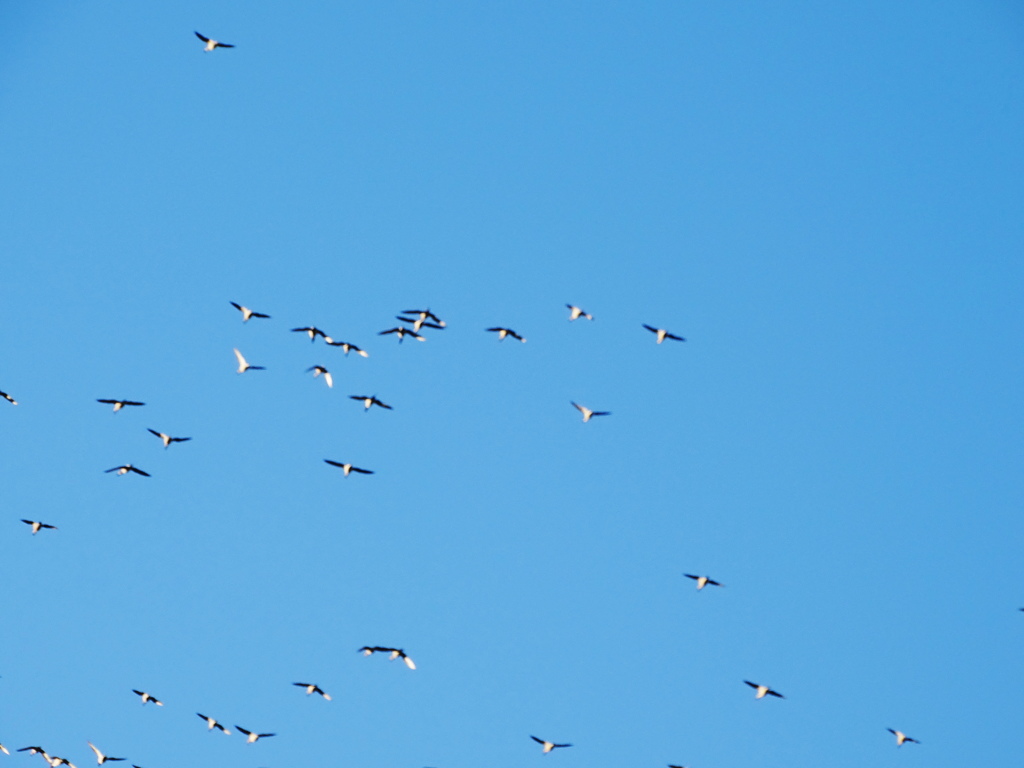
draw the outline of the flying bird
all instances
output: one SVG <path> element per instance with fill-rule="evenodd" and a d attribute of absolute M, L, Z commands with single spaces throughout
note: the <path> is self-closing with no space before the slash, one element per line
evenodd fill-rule
<path fill-rule="evenodd" d="M 204 52 L 210 52 L 218 48 L 231 48 L 236 47 L 232 44 L 228 44 L 208 38 L 196 31 L 195 30 L 195 35 L 202 41 L 205 43 Z"/>
<path fill-rule="evenodd" d="M 10 753 L 8 749 L 2 744 L 0 744 L 0 751 L 1 751 L 5 754 L 10 755 Z"/>
<path fill-rule="evenodd" d="M 261 366 L 250 365 L 245 359 L 238 349 L 234 348 L 233 350 L 238 362 L 238 368 L 236 372 L 239 374 L 243 373 L 248 370 L 265 370 L 265 367 Z"/>
<path fill-rule="evenodd" d="M 314 374 L 314 378 L 323 375 L 325 382 L 329 388 L 333 388 L 333 380 L 329 371 L 324 366 L 316 365 L 307 369 L 306 373 L 312 371 Z"/>
<path fill-rule="evenodd" d="M 129 464 L 128 464 L 106 470 L 105 473 L 115 472 L 119 475 L 126 475 L 129 471 L 146 477 L 150 477 L 149 473 L 148 473 Z"/>
<path fill-rule="evenodd" d="M 560 748 L 571 747 L 573 744 L 565 743 L 555 743 L 544 740 L 532 735 L 529 738 L 542 745 L 544 754 L 551 752 L 553 749 Z"/>
<path fill-rule="evenodd" d="M 137 401 L 108 399 L 97 399 L 98 402 L 105 404 L 113 404 L 113 412 L 117 412 L 126 406 L 144 406 L 145 403 Z"/>
<path fill-rule="evenodd" d="M 307 333 L 311 340 L 311 342 L 314 342 L 317 336 L 322 336 L 325 340 L 330 340 L 330 337 L 323 331 L 315 327 L 309 326 L 311 327 L 303 327 L 290 329 L 293 332 L 303 332 Z"/>
<path fill-rule="evenodd" d="M 159 700 L 150 694 L 136 689 L 132 689 L 134 693 L 141 697 L 142 703 L 144 706 L 147 702 L 151 702 L 158 706 L 163 706 L 163 702 Z"/>
<path fill-rule="evenodd" d="M 197 712 L 196 714 L 207 723 L 209 732 L 215 728 L 218 729 L 226 735 L 230 735 L 230 731 L 224 726 L 211 717 L 202 714 Z"/>
<path fill-rule="evenodd" d="M 436 325 L 431 327 L 446 328 L 446 322 L 442 320 L 428 309 L 422 310 L 406 310 L 402 312 L 402 314 L 409 315 L 413 315 L 417 316 L 417 321 L 421 323 L 431 319 Z M 406 322 L 415 322 L 406 320 Z M 416 330 L 418 330 L 418 326 L 416 326 Z"/>
<path fill-rule="evenodd" d="M 412 332 L 418 332 L 421 327 L 425 327 L 441 330 L 445 330 L 445 325 L 427 321 L 424 317 L 420 316 L 413 318 L 409 318 L 401 316 L 395 316 L 400 322 L 412 324 Z"/>
<path fill-rule="evenodd" d="M 643 324 L 644 328 L 656 334 L 657 338 L 656 344 L 661 344 L 666 339 L 681 341 L 686 341 L 686 339 L 668 332 L 667 330 L 655 328 L 647 324 Z"/>
<path fill-rule="evenodd" d="M 593 320 L 593 316 L 587 313 L 579 307 L 571 304 L 566 304 L 565 306 L 570 309 L 570 315 L 569 320 L 574 321 L 580 317 L 584 317 L 588 320 Z"/>
<path fill-rule="evenodd" d="M 349 476 L 350 472 L 355 472 L 365 474 L 374 474 L 374 472 L 370 470 L 356 467 L 349 463 L 343 463 L 327 459 L 323 460 L 330 465 L 342 469 L 345 477 Z"/>
<path fill-rule="evenodd" d="M 231 305 L 240 311 L 243 317 L 243 322 L 247 322 L 252 317 L 267 319 L 271 319 L 269 315 L 262 313 L 256 312 L 231 300 Z"/>
<path fill-rule="evenodd" d="M 42 748 L 38 746 L 31 746 L 22 748 L 15 751 L 22 752 L 28 752 L 31 754 L 42 754 L 48 761 L 49 757 L 46 751 Z"/>
<path fill-rule="evenodd" d="M 897 741 L 897 746 L 902 746 L 906 742 L 920 744 L 919 741 L 906 735 L 900 731 L 889 728 L 886 729 L 895 736 Z"/>
<path fill-rule="evenodd" d="M 688 578 L 695 580 L 697 583 L 697 590 L 700 591 L 707 585 L 717 586 L 722 587 L 722 584 L 709 578 L 710 577 L 688 574 L 683 574 Z"/>
<path fill-rule="evenodd" d="M 31 526 L 33 536 L 42 529 L 48 529 L 57 530 L 57 527 L 53 525 L 47 524 L 38 521 L 34 521 L 23 519 L 21 521 Z"/>
<path fill-rule="evenodd" d="M 424 341 L 427 339 L 420 335 L 414 330 L 399 326 L 379 332 L 379 335 L 397 334 L 399 342 L 400 344 L 402 342 L 405 336 L 410 336 L 418 341 Z"/>
<path fill-rule="evenodd" d="M 272 733 L 257 733 L 249 731 L 236 725 L 235 729 L 246 735 L 246 743 L 255 743 L 258 739 L 270 737 L 276 735 Z"/>
<path fill-rule="evenodd" d="M 373 646 L 364 646 L 358 650 L 368 656 L 376 652 L 381 652 L 388 653 L 390 661 L 400 657 L 410 670 L 415 670 L 416 666 L 412 659 L 401 649 L 391 647 Z"/>
<path fill-rule="evenodd" d="M 165 448 L 166 449 L 171 443 L 178 442 L 184 442 L 192 439 L 189 437 L 172 437 L 164 433 L 159 432 L 150 428 L 146 428 L 150 433 L 160 438 Z"/>
<path fill-rule="evenodd" d="M 745 684 L 757 690 L 755 698 L 757 699 L 761 699 L 768 695 L 780 698 L 785 698 L 783 695 L 771 689 L 767 686 L 761 685 L 748 681 L 744 680 Z"/>
<path fill-rule="evenodd" d="M 87 742 L 89 746 L 95 754 L 97 759 L 97 764 L 101 765 L 109 761 L 123 761 L 125 758 L 106 756 L 94 745 L 91 742 Z"/>
<path fill-rule="evenodd" d="M 389 658 L 390 660 L 394 660 L 399 657 L 410 670 L 415 670 L 416 666 L 412 659 L 405 653 L 403 649 L 392 649 Z"/>
<path fill-rule="evenodd" d="M 595 411 L 571 401 L 571 403 L 576 409 L 580 411 L 583 416 L 582 422 L 584 423 L 588 422 L 593 416 L 600 416 L 611 415 L 610 412 Z"/>
<path fill-rule="evenodd" d="M 1 397 L 9 402 L 13 405 L 17 405 L 18 403 L 12 396 L 5 392 L 0 391 L 0 397 Z"/>
<path fill-rule="evenodd" d="M 374 405 L 387 409 L 392 409 L 392 407 L 377 399 L 375 395 L 373 396 L 350 396 L 350 399 L 361 401 L 364 403 L 364 411 L 367 411 Z"/>
<path fill-rule="evenodd" d="M 489 332 L 494 332 L 498 334 L 499 340 L 504 340 L 507 335 L 522 342 L 525 343 L 527 340 L 512 330 L 504 327 L 492 327 L 485 329 Z"/>
<path fill-rule="evenodd" d="M 352 351 L 365 358 L 369 356 L 367 352 L 352 344 L 345 342 L 335 341 L 332 339 L 327 339 L 326 343 L 333 346 L 337 346 L 341 347 L 346 356 Z"/>
<path fill-rule="evenodd" d="M 331 696 L 325 692 L 317 684 L 303 683 L 297 682 L 292 684 L 295 686 L 306 688 L 306 694 L 308 695 L 316 693 L 322 696 L 325 700 L 329 701 L 331 700 Z"/>

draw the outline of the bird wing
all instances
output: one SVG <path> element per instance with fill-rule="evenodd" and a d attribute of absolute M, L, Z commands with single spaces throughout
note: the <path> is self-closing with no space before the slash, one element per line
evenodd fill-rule
<path fill-rule="evenodd" d="M 660 329 L 657 329 L 649 325 L 643 323 L 643 327 L 648 330 L 654 333 L 658 333 Z"/>
<path fill-rule="evenodd" d="M 373 474 L 374 472 L 370 470 L 356 467 L 351 467 L 350 470 L 356 472 L 364 474 Z"/>
<path fill-rule="evenodd" d="M 336 467 L 340 468 L 344 468 L 345 464 L 333 460 L 325 459 L 324 462 Z"/>
<path fill-rule="evenodd" d="M 143 476 L 150 477 L 150 474 L 135 467 L 131 466 L 130 465 L 129 470 Z"/>
<path fill-rule="evenodd" d="M 89 746 L 96 755 L 97 759 L 101 764 L 104 759 L 104 756 L 99 749 L 94 746 L 91 742 L 87 742 Z"/>
<path fill-rule="evenodd" d="M 323 374 L 326 382 L 329 388 L 333 388 L 333 380 L 332 376 L 330 372 L 325 370 Z"/>
<path fill-rule="evenodd" d="M 248 366 L 248 365 L 244 357 L 237 348 L 234 348 L 233 351 L 235 355 L 238 362 L 240 368 L 244 368 Z"/>
<path fill-rule="evenodd" d="M 531 735 L 530 738 L 534 740 L 536 742 L 542 745 L 546 743 L 545 741 L 535 736 Z"/>
<path fill-rule="evenodd" d="M 243 728 L 236 725 L 235 728 L 242 733 L 246 735 L 251 735 L 251 732 Z"/>
<path fill-rule="evenodd" d="M 773 690 L 769 689 L 768 689 L 766 694 L 771 695 L 780 698 L 785 698 L 783 695 Z"/>
<path fill-rule="evenodd" d="M 209 42 L 209 38 L 206 37 L 201 34 L 197 31 L 195 31 L 195 35 L 201 40 L 205 43 L 205 42 Z"/>
<path fill-rule="evenodd" d="M 749 686 L 756 689 L 760 687 L 758 684 L 746 680 L 742 681 Z"/>
<path fill-rule="evenodd" d="M 236 46 L 234 44 L 230 44 L 222 43 L 218 42 L 216 46 L 217 47 L 232 48 Z"/>

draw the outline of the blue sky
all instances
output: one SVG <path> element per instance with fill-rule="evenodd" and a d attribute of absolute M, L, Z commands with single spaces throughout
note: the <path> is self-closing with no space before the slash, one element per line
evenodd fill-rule
<path fill-rule="evenodd" d="M 0 403 L 4 617 L 0 643 L 0 742 L 13 749 L 33 744 L 87 766 L 89 742 L 144 768 L 178 765 L 281 768 L 306 763 L 421 768 L 650 765 L 807 767 L 1008 765 L 1018 753 L 1024 605 L 1021 361 L 1024 13 L 1014 3 L 598 2 L 291 4 L 265 2 L 73 3 L 44 1 L 0 6 L 0 165 L 5 267 L 0 287 L 0 387 L 20 404 Z M 422 343 L 378 336 L 402 309 L 428 305 L 449 324 Z M 207 731 L 195 712 L 276 736 L 251 745 Z M 288 330 L 311 324 L 370 351 L 366 360 Z M 356 653 L 363 644 L 404 647 L 419 669 Z M 366 412 L 347 395 L 375 393 L 395 410 Z M 770 684 L 787 698 L 756 701 L 743 679 Z M 141 399 L 147 406 L 113 413 L 96 398 Z M 727 586 L 698 592 L 683 573 L 709 574 Z M 267 370 L 235 375 L 234 346 Z M 613 414 L 583 425 L 570 400 Z M 205 54 L 193 30 L 238 46 Z M 273 315 L 243 325 L 230 300 Z M 146 428 L 194 438 L 164 450 Z M 308 679 L 334 696 L 328 703 L 290 686 Z M 325 457 L 375 470 L 344 479 Z M 688 338 L 657 346 L 644 322 Z M 153 475 L 116 477 L 103 470 L 130 462 Z M 483 332 L 496 324 L 519 330 L 526 345 Z M 544 756 L 529 735 L 575 745 Z M 334 389 L 304 371 L 317 363 L 332 370 Z M 569 323 L 565 303 L 579 304 L 596 318 Z M 131 688 L 150 691 L 167 705 L 141 707 Z M 59 526 L 33 537 L 21 517 Z M 897 749 L 888 726 L 921 740 Z"/>

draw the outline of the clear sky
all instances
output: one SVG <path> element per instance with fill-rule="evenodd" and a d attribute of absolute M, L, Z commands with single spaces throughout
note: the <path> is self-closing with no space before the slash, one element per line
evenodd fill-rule
<path fill-rule="evenodd" d="M 283 2 L 32 2 L 0 4 L 0 232 L 0 387 L 20 404 L 0 403 L 3 623 L 0 639 L 0 741 L 11 750 L 36 744 L 83 767 L 93 759 L 86 742 L 143 768 L 226 767 L 494 768 L 988 766 L 1018 761 L 1024 678 L 1023 401 L 1024 11 L 1013 2 L 465 2 L 287 3 Z M 422 343 L 379 335 L 402 309 L 429 307 L 449 324 Z M 276 736 L 251 745 L 207 731 L 195 713 Z M 366 360 L 289 330 L 311 324 L 369 351 Z M 419 668 L 357 653 L 362 645 L 404 647 Z M 787 698 L 757 700 L 743 680 L 768 684 Z M 234 346 L 267 370 L 235 374 Z M 367 412 L 347 396 L 365 393 L 394 406 Z M 194 439 L 166 450 L 146 428 Z M 613 413 L 584 424 L 570 401 Z M 238 46 L 204 53 L 194 31 Z M 575 745 L 545 756 L 529 735 Z M 708 575 L 726 586 L 698 591 L 684 573 Z M 334 700 L 306 696 L 293 682 L 318 682 Z M 657 346 L 645 323 L 686 337 Z M 231 300 L 273 316 L 243 323 Z M 325 458 L 375 470 L 345 478 Z M 497 340 L 489 326 L 510 326 L 529 341 Z M 145 401 L 114 414 L 97 397 Z M 305 370 L 319 363 L 332 371 L 334 389 Z M 103 473 L 129 462 L 152 477 Z M 166 706 L 141 705 L 133 687 L 160 697 Z M 22 517 L 59 526 L 33 536 Z M 13 754 L 10 765 L 43 766 L 40 757 Z M 570 324 L 567 302 L 595 315 Z M 890 727 L 922 741 L 897 748 Z"/>

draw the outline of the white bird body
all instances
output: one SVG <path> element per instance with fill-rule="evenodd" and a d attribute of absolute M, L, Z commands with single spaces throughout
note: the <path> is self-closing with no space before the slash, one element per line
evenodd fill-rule
<path fill-rule="evenodd" d="M 318 377 L 322 375 L 329 389 L 333 387 L 333 380 L 329 371 L 324 366 L 316 365 L 308 369 L 307 372 L 312 371 L 314 378 Z"/>
<path fill-rule="evenodd" d="M 294 683 L 293 685 L 305 688 L 306 695 L 316 693 L 323 697 L 326 701 L 331 701 L 331 696 L 326 693 L 322 688 L 315 684 L 303 683 Z"/>
<path fill-rule="evenodd" d="M 901 731 L 888 728 L 887 730 L 895 736 L 897 741 L 897 746 L 901 746 L 907 742 L 919 744 L 921 743 L 917 740 L 908 736 Z"/>
<path fill-rule="evenodd" d="M 571 403 L 576 409 L 580 411 L 583 417 L 582 420 L 585 424 L 594 416 L 599 416 L 610 415 L 610 412 L 605 412 L 595 411 L 571 401 Z"/>
<path fill-rule="evenodd" d="M 197 712 L 196 715 L 205 720 L 208 726 L 208 731 L 211 731 L 216 728 L 226 735 L 231 735 L 228 729 L 213 718 Z"/>
<path fill-rule="evenodd" d="M 768 686 L 767 686 L 744 680 L 745 684 L 757 690 L 756 693 L 755 699 L 763 699 L 767 694 L 778 698 L 785 698 L 783 695 L 773 690 Z"/>
<path fill-rule="evenodd" d="M 94 745 L 90 742 L 87 742 L 89 746 L 95 754 L 97 759 L 97 764 L 101 765 L 109 761 L 123 761 L 125 758 L 110 757 L 105 755 Z"/>
<path fill-rule="evenodd" d="M 241 374 L 251 369 L 254 370 L 264 370 L 264 366 L 255 366 L 248 363 L 240 351 L 236 347 L 233 350 L 237 360 L 238 364 L 237 374 Z"/>
<path fill-rule="evenodd" d="M 688 578 L 690 578 L 696 581 L 696 587 L 698 591 L 702 590 L 707 585 L 717 586 L 722 587 L 722 584 L 706 576 L 690 574 L 683 574 Z"/>
<path fill-rule="evenodd" d="M 204 52 L 211 52 L 218 48 L 231 48 L 236 47 L 232 44 L 227 44 L 204 36 L 197 31 L 195 31 L 195 35 L 202 41 L 205 43 Z"/>
<path fill-rule="evenodd" d="M 570 309 L 571 313 L 569 319 L 570 321 L 574 321 L 580 317 L 584 317 L 588 320 L 593 320 L 593 316 L 587 313 L 579 307 L 574 305 L 566 304 L 566 307 Z"/>

